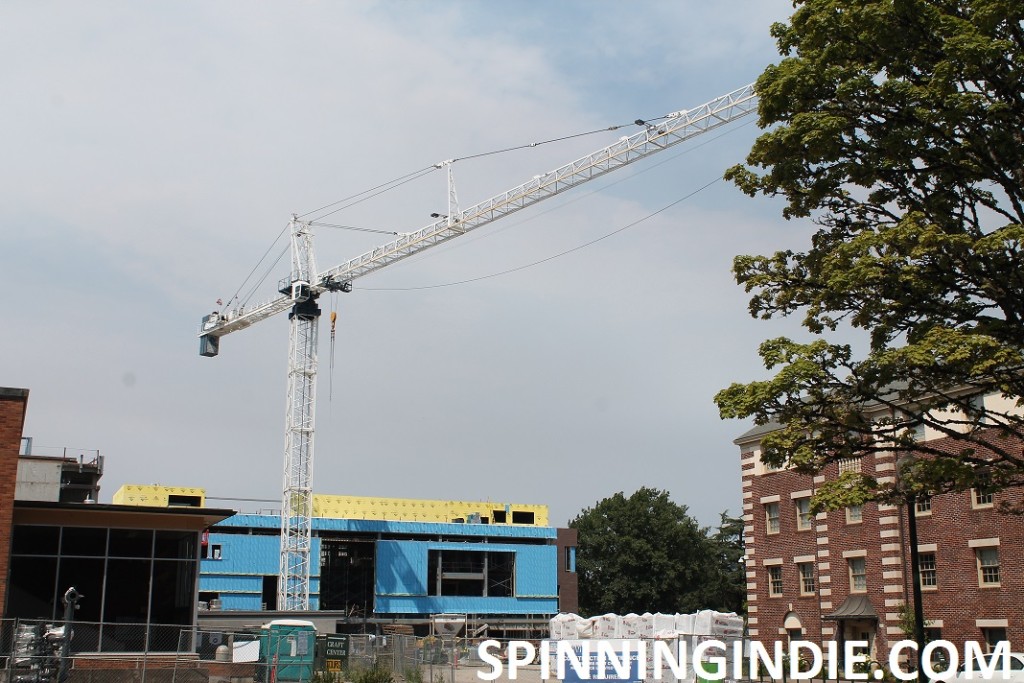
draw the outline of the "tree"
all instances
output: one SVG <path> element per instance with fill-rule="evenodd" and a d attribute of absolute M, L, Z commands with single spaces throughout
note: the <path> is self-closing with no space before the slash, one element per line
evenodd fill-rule
<path fill-rule="evenodd" d="M 627 497 L 621 492 L 600 501 L 592 508 L 586 509 L 569 524 L 578 531 L 577 558 L 580 612 L 585 615 L 610 613 L 687 612 L 704 608 L 702 600 L 708 574 L 710 552 L 706 533 L 688 513 L 686 506 L 672 502 L 667 492 L 644 487 Z"/>
<path fill-rule="evenodd" d="M 765 366 L 774 373 L 768 380 L 731 385 L 714 398 L 723 417 L 753 417 L 756 424 L 778 424 L 761 444 L 764 461 L 814 473 L 835 459 L 894 449 L 918 456 L 900 484 L 933 493 L 979 486 L 995 489 L 1024 483 L 1022 402 L 1024 357 L 1024 90 L 1024 4 L 1018 0 L 797 0 L 790 21 L 771 27 L 783 60 L 765 70 L 757 82 L 761 134 L 743 165 L 726 173 L 746 194 L 782 197 L 786 219 L 812 219 L 817 227 L 806 250 L 735 258 L 735 279 L 751 293 L 750 314 L 763 319 L 800 313 L 811 340 L 770 339 L 759 347 Z M 892 486 L 852 474 L 826 488 L 818 500 L 833 505 L 897 495 Z M 911 436 L 916 425 L 926 425 L 943 438 L 922 443 Z M 841 341 L 852 329 L 866 332 L 863 349 Z M 977 398 L 992 393 L 1007 400 L 983 405 Z"/>
<path fill-rule="evenodd" d="M 745 613 L 746 585 L 744 558 L 745 552 L 743 542 L 743 522 L 741 518 L 728 516 L 727 512 L 721 512 L 719 525 L 715 533 L 708 536 L 708 560 L 701 598 L 701 609 L 711 609 L 722 612 Z"/>

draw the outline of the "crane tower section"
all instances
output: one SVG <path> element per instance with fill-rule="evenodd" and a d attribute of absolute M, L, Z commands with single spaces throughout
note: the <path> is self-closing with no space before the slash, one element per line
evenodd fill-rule
<path fill-rule="evenodd" d="M 453 186 L 449 182 L 449 215 L 332 268 L 318 273 L 315 263 L 311 225 L 293 216 L 291 222 L 292 271 L 280 284 L 278 297 L 252 307 L 213 312 L 202 319 L 200 330 L 200 355 L 210 357 L 219 355 L 219 338 L 288 310 L 290 329 L 284 477 L 281 516 L 281 554 L 278 601 L 281 610 L 309 610 L 309 593 L 313 467 L 319 309 L 316 298 L 328 291 L 351 291 L 354 280 L 568 190 L 755 112 L 758 101 L 752 83 L 695 108 L 674 112 L 651 123 L 637 120 L 642 130 L 579 159 L 548 172 L 464 210 L 458 208 Z M 451 160 L 436 165 L 451 167 Z"/>

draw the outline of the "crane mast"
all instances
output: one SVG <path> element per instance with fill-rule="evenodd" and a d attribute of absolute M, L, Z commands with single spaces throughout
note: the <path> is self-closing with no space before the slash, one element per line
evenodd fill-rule
<path fill-rule="evenodd" d="M 278 608 L 289 611 L 308 610 L 311 557 L 312 487 L 319 309 L 316 298 L 328 291 L 352 291 L 352 281 L 589 181 L 757 111 L 757 100 L 752 83 L 690 110 L 675 111 L 654 123 L 636 121 L 644 129 L 601 149 L 464 210 L 459 209 L 451 177 L 451 159 L 436 165 L 449 167 L 449 214 L 433 223 L 320 273 L 316 270 L 311 225 L 293 215 L 290 223 L 292 266 L 291 275 L 279 283 L 280 296 L 247 309 L 241 307 L 225 312 L 215 311 L 202 319 L 200 330 L 200 354 L 209 357 L 219 355 L 219 338 L 289 310 L 290 330 L 286 435 L 281 519 L 281 549 Z"/>

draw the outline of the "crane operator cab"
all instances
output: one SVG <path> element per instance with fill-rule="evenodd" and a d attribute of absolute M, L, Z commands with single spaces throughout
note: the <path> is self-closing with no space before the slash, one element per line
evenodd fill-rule
<path fill-rule="evenodd" d="M 291 297 L 294 302 L 299 303 L 307 301 L 310 297 L 311 293 L 310 282 L 303 280 L 296 280 L 291 282 Z"/>

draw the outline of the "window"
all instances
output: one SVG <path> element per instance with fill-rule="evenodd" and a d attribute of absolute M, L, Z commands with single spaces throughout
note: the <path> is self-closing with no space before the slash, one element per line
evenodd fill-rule
<path fill-rule="evenodd" d="M 201 554 L 200 552 L 201 559 L 209 559 L 218 560 L 222 559 L 222 544 L 203 544 L 201 547 Z"/>
<path fill-rule="evenodd" d="M 1002 627 L 983 627 L 981 630 L 983 639 L 985 643 L 986 653 L 992 653 L 999 642 L 1007 640 L 1006 628 Z M 1011 657 L 1011 663 L 1015 659 Z"/>
<path fill-rule="evenodd" d="M 850 458 L 843 458 L 838 461 L 839 473 L 842 474 L 849 472 L 861 472 L 861 457 L 852 457 Z"/>
<path fill-rule="evenodd" d="M 850 585 L 850 593 L 861 593 L 867 591 L 866 567 L 866 561 L 864 557 L 848 558 Z"/>
<path fill-rule="evenodd" d="M 576 547 L 572 546 L 567 546 L 565 549 L 565 571 L 573 573 L 576 571 Z"/>
<path fill-rule="evenodd" d="M 813 563 L 809 562 L 797 564 L 798 567 L 800 580 L 800 591 L 801 595 L 810 595 L 814 594 L 816 589 Z"/>
<path fill-rule="evenodd" d="M 781 596 L 783 593 L 782 566 L 771 566 L 767 568 L 768 575 L 769 596 Z"/>
<path fill-rule="evenodd" d="M 972 507 L 978 508 L 993 507 L 993 493 L 984 489 L 971 488 L 972 502 Z"/>
<path fill-rule="evenodd" d="M 916 499 L 915 508 L 915 515 L 917 516 L 930 515 L 932 511 L 932 501 L 930 496 L 923 496 Z"/>
<path fill-rule="evenodd" d="M 932 552 L 920 553 L 918 556 L 918 564 L 921 588 L 926 590 L 937 588 L 936 554 Z"/>
<path fill-rule="evenodd" d="M 848 506 L 846 509 L 846 518 L 847 524 L 852 524 L 861 523 L 863 520 L 863 508 L 860 504 Z"/>
<path fill-rule="evenodd" d="M 795 504 L 797 519 L 797 530 L 810 530 L 812 526 L 812 518 L 810 510 L 810 498 L 800 498 L 795 500 Z"/>
<path fill-rule="evenodd" d="M 494 551 L 490 552 L 446 549 L 429 549 L 428 554 L 428 594 L 438 596 L 509 597 L 514 596 L 515 552 Z"/>
<path fill-rule="evenodd" d="M 776 534 L 780 532 L 779 505 L 778 503 L 769 503 L 765 505 L 766 529 L 766 533 L 771 534 Z"/>
<path fill-rule="evenodd" d="M 533 525 L 535 522 L 535 513 L 531 511 L 514 510 L 512 513 L 512 524 L 524 524 Z"/>
<path fill-rule="evenodd" d="M 921 442 L 926 440 L 926 436 L 925 425 L 920 416 L 916 416 L 910 413 L 900 413 L 899 420 L 895 423 L 896 430 L 902 430 L 900 436 L 906 436 L 916 442 Z"/>
<path fill-rule="evenodd" d="M 998 586 L 1000 583 L 1000 571 L 998 547 L 985 547 L 976 549 L 977 560 L 980 586 Z"/>

